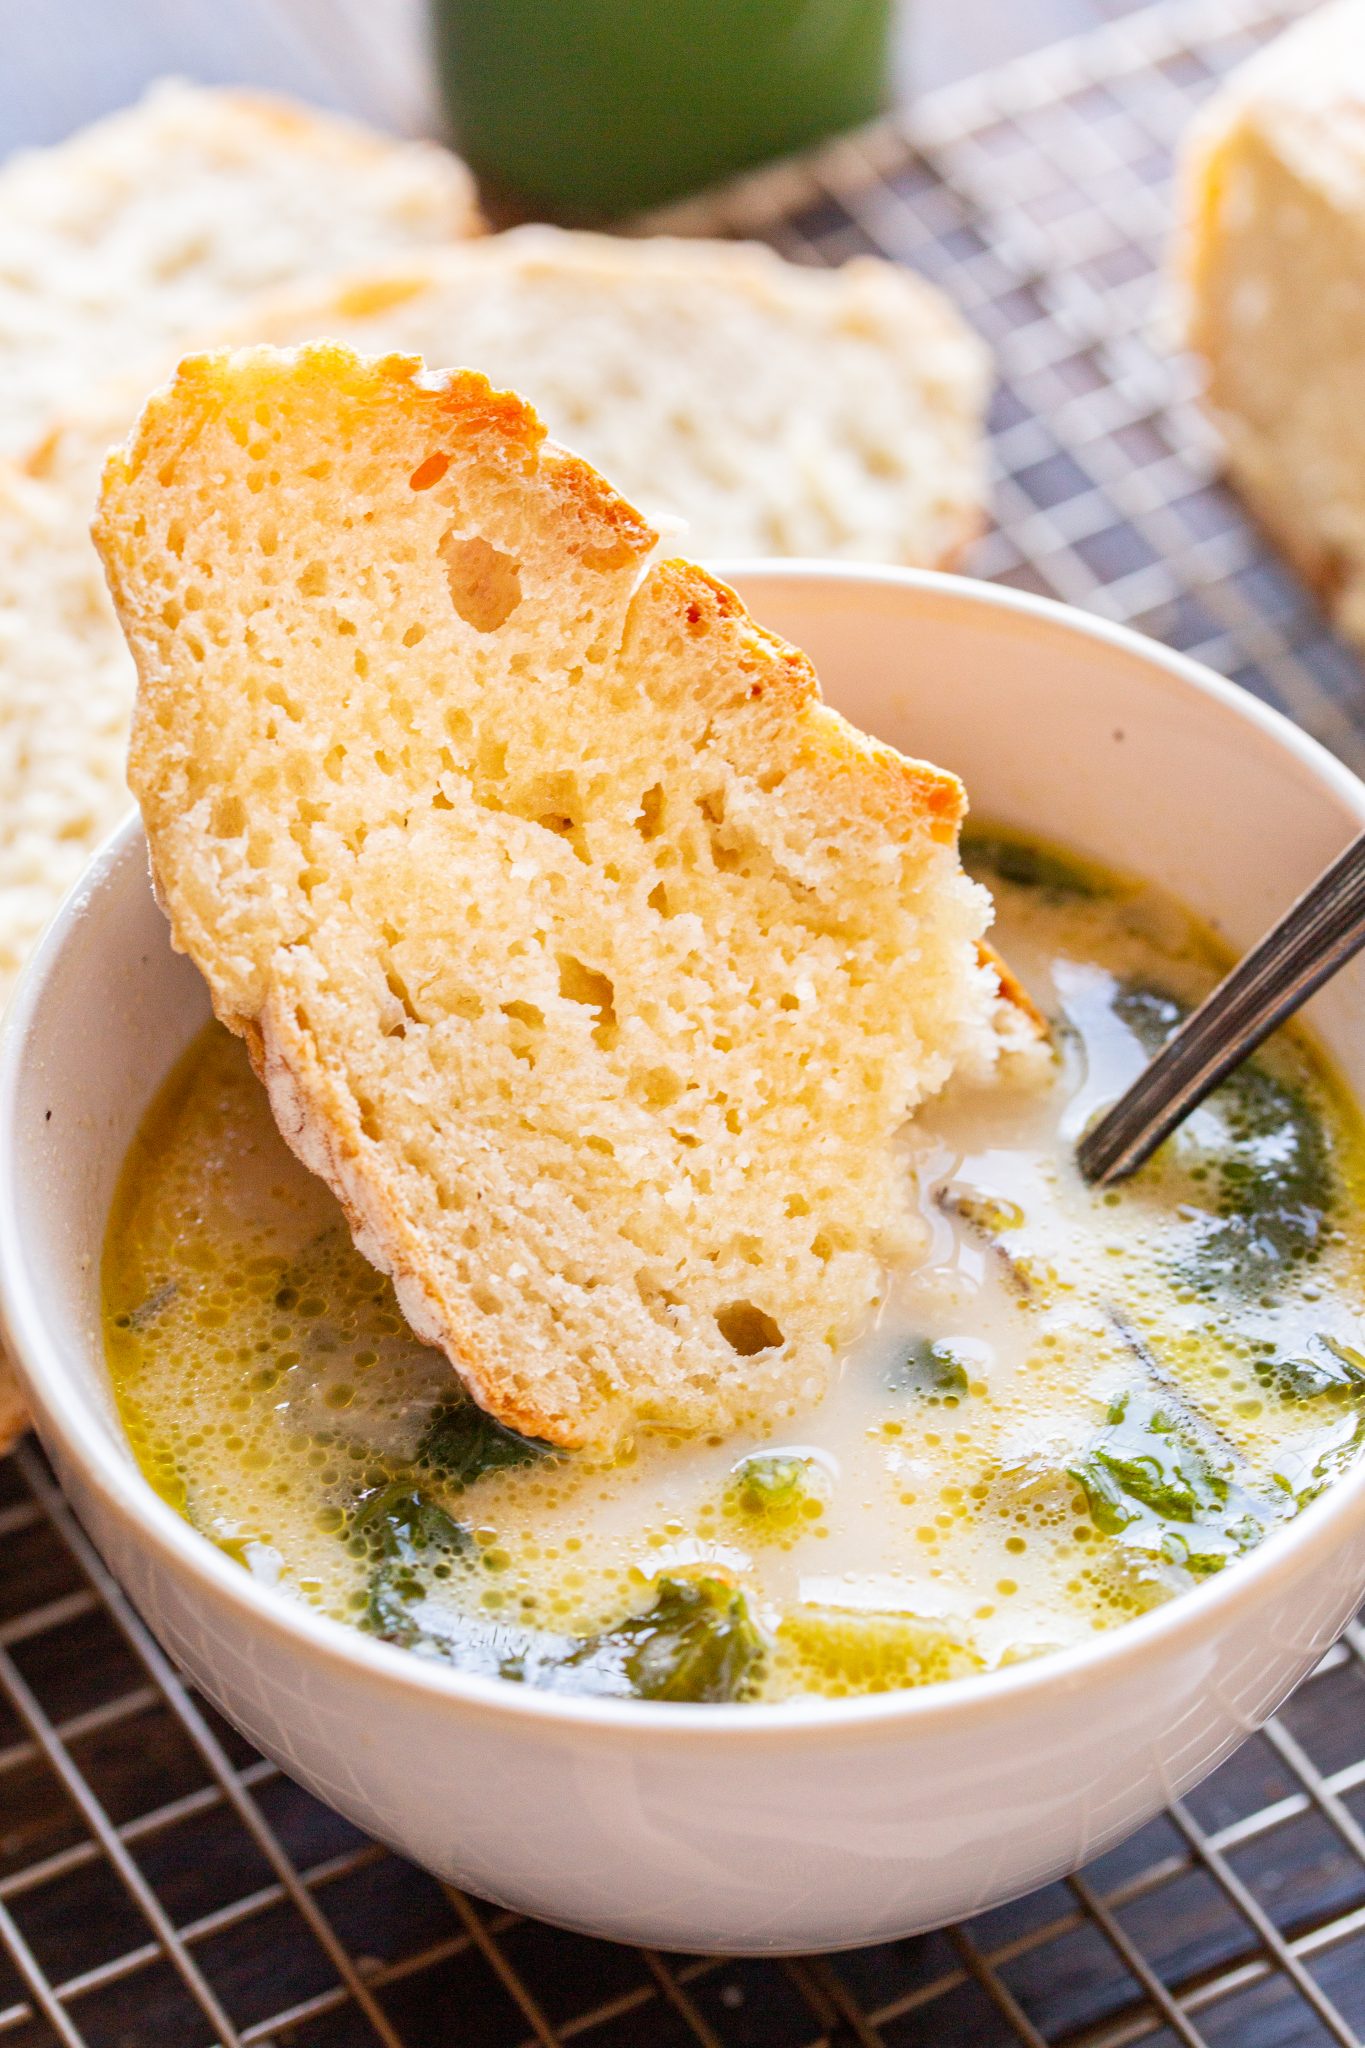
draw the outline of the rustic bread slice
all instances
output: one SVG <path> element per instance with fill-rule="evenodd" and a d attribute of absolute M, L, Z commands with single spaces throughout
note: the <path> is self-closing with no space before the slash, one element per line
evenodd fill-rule
<path fill-rule="evenodd" d="M 628 241 L 537 226 L 407 257 L 389 266 L 259 300 L 222 330 L 222 341 L 287 345 L 327 336 L 364 352 L 404 351 L 477 369 L 533 398 L 551 433 L 598 465 L 655 523 L 682 518 L 688 553 L 711 558 L 794 553 L 947 566 L 982 525 L 985 490 L 982 416 L 990 379 L 986 350 L 944 297 L 906 270 L 865 258 L 831 270 L 791 265 L 763 247 L 668 240 Z M 134 382 L 91 394 L 37 460 L 91 498 L 99 459 L 125 433 L 150 385 L 170 372 L 166 354 Z"/>
<path fill-rule="evenodd" d="M 958 864 L 959 782 L 864 737 L 824 706 L 806 657 L 753 623 L 732 591 L 684 560 L 643 569 L 655 534 L 594 470 L 547 442 L 531 408 L 478 376 L 321 346 L 190 358 L 109 463 L 95 533 L 140 676 L 129 767 L 174 937 L 206 974 L 218 1015 L 247 1040 L 286 1138 L 341 1196 L 360 1247 L 393 1277 L 407 1318 L 504 1422 L 564 1445 L 606 1442 L 643 1420 L 693 1430 L 808 1401 L 880 1297 L 885 1265 L 919 1241 L 895 1141 L 905 1119 L 962 1058 L 988 1058 L 999 984 L 976 950 L 990 904 Z"/>
<path fill-rule="evenodd" d="M 16 454 L 39 435 L 48 415 L 93 379 L 222 321 L 252 292 L 480 231 L 472 181 L 460 161 L 434 144 L 394 140 L 319 110 L 267 95 L 162 82 L 137 105 L 101 120 L 55 147 L 16 154 L 0 170 L 0 449 Z"/>

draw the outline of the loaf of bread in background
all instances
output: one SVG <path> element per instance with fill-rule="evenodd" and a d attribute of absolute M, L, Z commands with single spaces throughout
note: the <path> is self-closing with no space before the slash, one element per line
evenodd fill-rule
<path fill-rule="evenodd" d="M 129 766 L 174 938 L 206 975 L 217 1015 L 246 1038 L 285 1137 L 343 1201 L 359 1246 L 393 1278 L 407 1319 L 504 1423 L 565 1446 L 609 1443 L 643 1421 L 696 1431 L 807 1404 L 878 1302 L 886 1264 L 918 1246 L 920 1226 L 895 1140 L 907 1116 L 955 1067 L 991 1058 L 999 983 L 977 951 L 990 903 L 957 860 L 963 793 L 955 778 L 868 739 L 823 705 L 808 660 L 751 620 L 733 592 L 685 560 L 645 566 L 657 535 L 597 471 L 548 442 L 532 408 L 476 375 L 322 345 L 189 358 L 109 464 L 95 531 L 140 679 Z"/>
<path fill-rule="evenodd" d="M 1365 0 L 1334 0 L 1283 35 L 1232 76 L 1203 111 L 1189 141 L 1184 169 L 1184 271 L 1190 343 L 1203 361 L 1208 404 L 1224 438 L 1229 472 L 1257 517 L 1322 597 L 1342 630 L 1365 646 Z"/>
<path fill-rule="evenodd" d="M 985 485 L 982 417 L 991 378 L 985 348 L 943 296 L 907 270 L 868 258 L 830 270 L 789 264 L 764 247 L 702 241 L 624 240 L 535 226 L 418 255 L 381 268 L 258 302 L 229 322 L 219 339 L 284 345 L 331 337 L 368 354 L 396 350 L 475 370 L 531 396 L 553 436 L 600 466 L 653 519 L 703 559 L 795 554 L 948 567 L 984 522 Z M 169 355 L 120 388 L 112 385 L 56 436 L 36 464 L 74 493 L 91 493 L 99 459 L 126 430 L 150 385 L 171 371 Z"/>
<path fill-rule="evenodd" d="M 0 452 L 21 453 L 43 430 L 50 412 L 69 403 L 92 381 L 227 319 L 250 294 L 324 272 L 481 232 L 472 181 L 462 162 L 437 145 L 385 137 L 338 116 L 268 95 L 164 82 L 136 105 L 94 123 L 58 146 L 15 154 L 0 169 Z"/>

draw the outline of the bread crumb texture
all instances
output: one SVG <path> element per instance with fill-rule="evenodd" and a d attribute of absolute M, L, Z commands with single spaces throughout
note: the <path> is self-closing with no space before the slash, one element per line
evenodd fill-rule
<path fill-rule="evenodd" d="M 268 95 L 164 81 L 135 105 L 96 122 L 60 145 L 17 153 L 0 169 L 0 449 L 17 455 L 41 432 L 50 409 L 63 407 L 86 383 L 230 316 L 250 293 L 297 282 L 310 273 L 377 260 L 402 248 L 480 232 L 472 181 L 461 161 L 432 143 L 397 141 L 332 114 Z"/>
<path fill-rule="evenodd" d="M 127 724 L 134 686 L 132 666 L 113 617 L 99 562 L 83 526 L 61 496 L 0 462 L 0 1003 L 7 998 L 14 979 L 57 902 L 77 877 L 92 847 L 130 803 L 123 774 Z"/>
<path fill-rule="evenodd" d="M 258 300 L 209 341 L 293 345 L 324 336 L 369 354 L 396 350 L 476 369 L 531 396 L 552 435 L 591 461 L 692 555 L 714 559 L 799 554 L 949 567 L 982 525 L 985 488 L 982 417 L 990 379 L 986 349 L 942 295 L 901 267 L 861 258 L 832 270 L 790 264 L 763 247 L 662 238 L 634 241 L 532 226 L 428 251 Z M 99 458 L 128 428 L 149 388 L 171 371 L 169 353 L 124 386 L 91 390 L 38 459 L 93 497 Z"/>
<path fill-rule="evenodd" d="M 1223 437 L 1230 473 L 1255 513 L 1332 610 L 1341 629 L 1365 646 L 1365 417 L 1359 400 L 1365 379 L 1365 0 L 1335 0 L 1274 41 L 1227 81 L 1198 118 L 1185 153 L 1183 266 L 1189 341 L 1204 363 L 1207 402 Z"/>
<path fill-rule="evenodd" d="M 958 1061 L 988 1060 L 999 983 L 976 949 L 990 906 L 956 858 L 964 794 L 955 778 L 866 738 L 823 705 L 807 658 L 752 622 L 732 590 L 684 560 L 648 567 L 654 531 L 594 470 L 549 442 L 530 407 L 473 373 L 431 374 L 414 357 L 365 358 L 322 344 L 189 358 L 108 467 L 95 532 L 140 677 L 129 768 L 175 940 L 205 972 L 219 1016 L 247 1040 L 286 1138 L 341 1196 L 360 1248 L 394 1278 L 407 1318 L 504 1422 L 566 1446 L 609 1443 L 644 1423 L 693 1432 L 806 1405 L 879 1300 L 886 1266 L 918 1243 L 896 1134 Z"/>

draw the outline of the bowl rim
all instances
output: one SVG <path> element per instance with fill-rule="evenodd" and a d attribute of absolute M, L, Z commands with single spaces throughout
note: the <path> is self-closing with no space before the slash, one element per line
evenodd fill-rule
<path fill-rule="evenodd" d="M 550 1691 L 473 1673 L 377 1640 L 253 1578 L 195 1530 L 157 1495 L 134 1461 L 106 1440 L 107 1424 L 75 1387 L 42 1318 L 21 1246 L 16 1142 L 20 1084 L 34 1016 L 54 967 L 78 931 L 88 905 L 142 837 L 141 819 L 134 809 L 106 836 L 53 916 L 20 975 L 0 1030 L 0 1328 L 33 1411 L 102 1504 L 169 1568 L 224 1598 L 246 1628 L 263 1629 L 320 1664 L 350 1666 L 377 1684 L 404 1686 L 480 1715 L 525 1717 L 619 1737 L 793 1742 L 903 1730 L 907 1737 L 926 1724 L 979 1725 L 1145 1662 L 1154 1653 L 1187 1646 L 1213 1623 L 1273 1595 L 1276 1584 L 1324 1562 L 1348 1524 L 1365 1523 L 1365 1459 L 1229 1569 L 1157 1608 L 1080 1644 L 1019 1664 L 926 1686 L 850 1698 L 719 1704 L 638 1701 Z M 937 571 L 795 558 L 747 558 L 718 565 L 743 591 L 760 582 L 856 586 L 990 611 L 1127 654 L 1178 691 L 1190 691 L 1269 738 L 1365 823 L 1365 782 L 1287 718 L 1207 667 L 1128 628 L 1032 593 Z"/>

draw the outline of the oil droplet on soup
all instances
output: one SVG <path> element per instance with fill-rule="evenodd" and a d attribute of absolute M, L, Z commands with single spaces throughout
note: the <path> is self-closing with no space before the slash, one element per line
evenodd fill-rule
<path fill-rule="evenodd" d="M 1365 1335 L 1360 1322 L 1365 1141 L 1356 1109 L 1304 1039 L 1286 1031 L 1228 1081 L 1131 1183 L 1101 1195 L 1082 1186 L 1072 1159 L 1088 1118 L 1126 1085 L 1224 966 L 1208 935 L 1169 898 L 1033 843 L 997 834 L 968 846 L 968 862 L 998 898 L 996 941 L 1053 1022 L 1055 1057 L 1041 1080 L 949 1089 L 905 1134 L 905 1168 L 928 1229 L 925 1258 L 887 1280 L 885 1300 L 822 1403 L 794 1432 L 688 1443 L 643 1435 L 610 1464 L 555 1452 L 503 1429 L 464 1399 L 445 1360 L 409 1333 L 389 1285 L 354 1249 L 334 1198 L 286 1150 L 239 1044 L 211 1026 L 162 1088 L 131 1150 L 111 1213 L 104 1262 L 106 1348 L 124 1426 L 147 1478 L 195 1527 L 249 1570 L 330 1614 L 424 1655 L 535 1685 L 664 1699 L 714 1700 L 860 1694 L 963 1676 L 1081 1642 L 1221 1571 L 1338 1476 L 1365 1440 Z"/>

